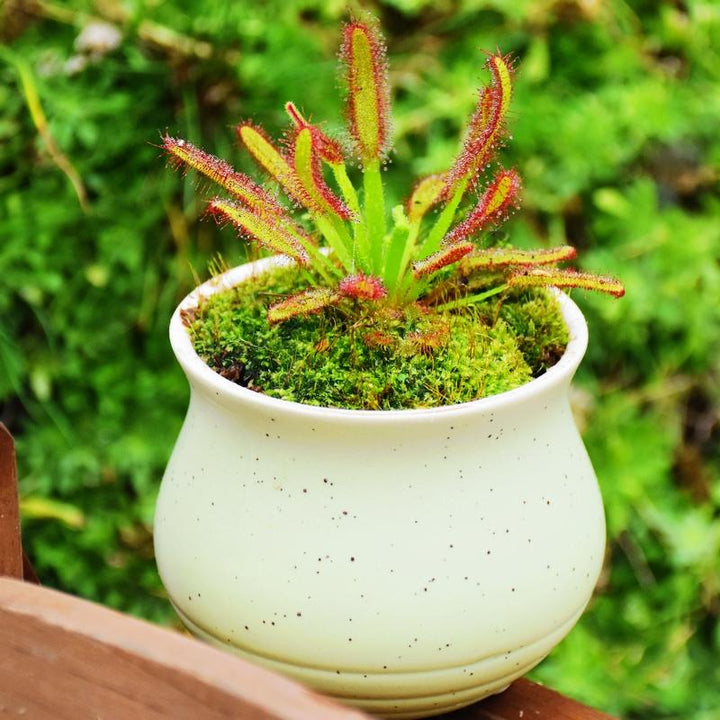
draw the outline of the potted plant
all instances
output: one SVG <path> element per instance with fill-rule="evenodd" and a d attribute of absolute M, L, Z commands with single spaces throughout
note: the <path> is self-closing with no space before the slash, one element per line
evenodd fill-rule
<path fill-rule="evenodd" d="M 345 25 L 341 55 L 345 68 L 350 149 L 359 162 L 360 188 L 353 184 L 346 168 L 347 149 L 287 103 L 292 126 L 281 149 L 251 122 L 236 129 L 241 143 L 305 216 L 296 221 L 271 191 L 185 140 L 163 137 L 169 159 L 214 181 L 227 193 L 210 201 L 209 212 L 276 255 L 224 272 L 195 290 L 181 304 L 171 320 L 171 343 L 192 388 L 189 410 L 161 486 L 155 517 L 156 554 L 161 577 L 183 622 L 200 637 L 297 678 L 326 693 L 387 717 L 424 717 L 457 708 L 501 690 L 540 661 L 575 623 L 589 600 L 601 568 L 605 541 L 604 518 L 597 482 L 569 409 L 568 388 L 587 344 L 587 329 L 579 309 L 558 287 L 581 287 L 622 295 L 618 281 L 555 267 L 575 256 L 572 247 L 519 251 L 494 230 L 517 202 L 521 182 L 517 171 L 488 168 L 503 138 L 512 89 L 512 63 L 499 52 L 486 57 L 492 81 L 481 92 L 460 153 L 446 173 L 421 179 L 406 204 L 386 213 L 381 169 L 390 145 L 390 107 L 384 44 L 374 20 L 362 17 Z"/>

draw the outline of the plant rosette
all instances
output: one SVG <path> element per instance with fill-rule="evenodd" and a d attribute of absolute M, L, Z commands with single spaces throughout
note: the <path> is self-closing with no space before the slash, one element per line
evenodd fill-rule
<path fill-rule="evenodd" d="M 605 541 L 604 514 L 596 478 L 571 413 L 567 391 L 587 346 L 587 328 L 580 310 L 565 294 L 557 293 L 570 336 L 563 358 L 539 377 L 515 390 L 464 404 L 419 410 L 369 411 L 315 407 L 273 398 L 240 386 L 212 371 L 196 353 L 182 318 L 204 297 L 243 281 L 277 261 L 266 259 L 234 269 L 198 288 L 181 303 L 170 323 L 171 344 L 192 388 L 189 410 L 160 489 L 155 518 L 155 547 L 160 576 L 183 622 L 198 637 L 291 676 L 337 699 L 387 717 L 424 717 L 458 708 L 500 691 L 535 665 L 571 630 L 591 597 L 602 564 Z"/>

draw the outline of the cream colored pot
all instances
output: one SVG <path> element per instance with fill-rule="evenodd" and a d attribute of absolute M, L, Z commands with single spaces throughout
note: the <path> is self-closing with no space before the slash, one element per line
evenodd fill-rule
<path fill-rule="evenodd" d="M 587 328 L 579 309 L 564 295 L 559 295 L 572 340 L 559 364 L 521 388 L 483 400 L 430 410 L 356 411 L 313 407 L 274 399 L 238 386 L 212 372 L 195 354 L 179 313 L 196 305 L 198 297 L 235 284 L 268 266 L 263 261 L 235 269 L 195 290 L 180 306 L 171 320 L 170 341 L 191 386 L 190 408 L 160 488 L 155 520 L 155 545 L 160 575 L 184 623 L 198 636 L 247 658 L 294 677 L 336 698 L 388 717 L 423 717 L 454 709 L 501 690 L 540 661 L 575 624 L 589 600 L 601 568 L 605 542 L 604 515 L 596 478 L 570 412 L 567 390 L 587 345 Z"/>

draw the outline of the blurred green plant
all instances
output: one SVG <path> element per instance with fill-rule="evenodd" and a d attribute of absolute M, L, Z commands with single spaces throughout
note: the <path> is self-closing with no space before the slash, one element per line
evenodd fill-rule
<path fill-rule="evenodd" d="M 521 60 L 515 91 L 515 138 L 506 155 L 526 180 L 523 208 L 506 227 L 517 245 L 528 248 L 572 244 L 582 251 L 584 269 L 621 274 L 629 292 L 621 304 L 587 298 L 584 304 L 593 340 L 578 379 L 577 408 L 605 496 L 610 541 L 607 567 L 596 598 L 581 623 L 534 675 L 562 691 L 625 718 L 715 720 L 720 706 L 720 556 L 717 531 L 720 512 L 720 316 L 720 204 L 718 190 L 720 159 L 720 6 L 711 0 L 485 1 L 386 0 L 371 5 L 388 30 L 395 98 L 395 168 L 388 176 L 388 203 L 397 205 L 412 177 L 441 171 L 474 104 L 478 78 L 477 49 L 498 46 Z M 254 117 L 275 135 L 285 120 L 278 109 L 302 86 L 305 102 L 337 132 L 342 123 L 333 104 L 332 53 L 345 3 L 316 1 L 236 3 L 207 0 L 201 13 L 190 13 L 179 3 L 26 3 L 21 13 L 12 0 L 0 7 L 0 31 L 6 46 L 28 69 L 52 137 L 87 189 L 87 213 L 32 120 L 16 66 L 0 59 L 0 416 L 18 437 L 21 491 L 27 508 L 25 540 L 44 582 L 156 620 L 172 621 L 151 559 L 151 516 L 156 488 L 186 405 L 185 384 L 170 357 L 165 330 L 170 311 L 193 282 L 193 271 L 218 252 L 239 261 L 237 244 L 209 224 L 197 222 L 203 206 L 191 174 L 180 192 L 166 174 L 146 128 L 176 128 L 230 158 L 227 127 L 239 117 Z M 99 21 L 120 31 L 114 50 L 75 42 L 90 23 Z"/>

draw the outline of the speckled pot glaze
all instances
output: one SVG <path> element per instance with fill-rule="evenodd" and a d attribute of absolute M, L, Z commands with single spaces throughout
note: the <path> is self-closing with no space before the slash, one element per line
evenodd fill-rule
<path fill-rule="evenodd" d="M 233 270 L 199 288 L 180 305 L 171 322 L 171 343 L 192 387 L 189 410 L 161 486 L 155 517 L 155 548 L 161 577 L 183 621 L 195 634 L 240 655 L 290 675 L 338 699 L 387 717 L 424 717 L 457 708 L 501 690 L 540 661 L 574 625 L 589 600 L 601 567 L 605 541 L 604 514 L 595 476 L 570 412 L 567 389 L 587 345 L 587 329 L 580 311 L 565 295 L 559 295 L 572 338 L 563 359 L 543 376 L 518 389 L 483 400 L 430 410 L 363 411 L 317 408 L 270 398 L 240 387 L 214 373 L 196 356 L 180 318 L 180 310 L 194 307 L 199 296 L 236 283 L 268 266 L 265 261 Z"/>

